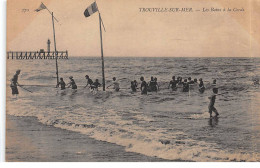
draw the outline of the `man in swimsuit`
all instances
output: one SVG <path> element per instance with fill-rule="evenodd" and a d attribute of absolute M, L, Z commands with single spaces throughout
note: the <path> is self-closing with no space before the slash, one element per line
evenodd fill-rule
<path fill-rule="evenodd" d="M 189 92 L 189 82 L 188 84 L 187 79 L 185 79 L 183 83 L 183 92 Z"/>
<path fill-rule="evenodd" d="M 141 94 L 147 94 L 147 86 L 148 88 L 146 81 L 144 81 L 144 77 L 141 77 L 140 79 L 142 83 L 141 84 Z"/>
<path fill-rule="evenodd" d="M 212 117 L 212 110 L 216 115 L 217 117 L 219 114 L 217 110 L 214 106 L 216 98 L 216 96 L 218 93 L 218 88 L 213 88 L 213 95 L 209 97 L 210 101 L 208 108 L 209 108 L 210 117 Z"/>
<path fill-rule="evenodd" d="M 19 93 L 17 86 L 19 85 L 18 82 L 18 77 L 21 71 L 22 70 L 17 70 L 15 74 L 11 80 L 11 85 L 10 86 L 12 90 L 12 95 L 18 95 Z"/>
<path fill-rule="evenodd" d="M 113 77 L 113 83 L 106 88 L 108 88 L 113 85 L 114 87 L 114 89 L 117 93 L 120 89 L 119 84 L 116 80 L 116 77 Z"/>
<path fill-rule="evenodd" d="M 89 84 L 89 88 L 93 83 L 92 78 L 91 80 L 87 74 L 85 77 L 87 80 L 87 85 L 83 88 L 86 88 Z"/>
<path fill-rule="evenodd" d="M 59 87 L 60 84 L 61 86 L 61 90 L 64 90 L 66 85 L 63 79 L 64 78 L 60 78 L 60 81 L 57 86 Z"/>
<path fill-rule="evenodd" d="M 72 87 L 72 89 L 77 89 L 77 86 L 73 78 L 73 76 L 70 76 L 69 79 L 70 79 L 70 83 L 68 85 L 68 89 L 71 85 Z"/>
<path fill-rule="evenodd" d="M 99 82 L 99 80 L 97 78 L 94 83 L 90 86 L 93 91 L 94 89 L 98 91 L 98 87 L 102 86 Z"/>
<path fill-rule="evenodd" d="M 205 88 L 202 78 L 200 78 L 199 81 L 200 81 L 199 85 L 199 89 L 200 93 L 204 93 L 205 89 Z"/>
<path fill-rule="evenodd" d="M 177 85 L 178 81 L 176 79 L 175 81 L 175 76 L 172 76 L 172 79 L 169 84 L 168 89 L 171 87 L 172 89 L 172 91 L 176 91 L 177 89 Z"/>

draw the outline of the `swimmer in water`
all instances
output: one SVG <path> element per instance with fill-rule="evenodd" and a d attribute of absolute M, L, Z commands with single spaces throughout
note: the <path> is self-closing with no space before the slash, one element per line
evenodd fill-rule
<path fill-rule="evenodd" d="M 137 83 L 136 83 L 133 81 L 131 81 L 131 88 L 132 92 L 136 92 L 137 90 Z"/>
<path fill-rule="evenodd" d="M 216 96 L 218 93 L 218 88 L 214 88 L 212 89 L 213 91 L 213 95 L 209 97 L 210 101 L 208 108 L 209 108 L 210 117 L 212 117 L 212 113 L 213 111 L 216 115 L 217 117 L 219 114 L 217 110 L 214 106 L 216 98 Z"/>
<path fill-rule="evenodd" d="M 77 86 L 73 78 L 73 76 L 71 76 L 69 77 L 70 81 L 68 84 L 68 89 L 71 85 L 72 89 L 76 90 L 74 89 L 77 89 Z"/>
<path fill-rule="evenodd" d="M 141 84 L 141 94 L 147 94 L 147 86 L 148 88 L 146 81 L 145 82 L 144 77 L 141 77 L 140 79 L 142 83 Z"/>
<path fill-rule="evenodd" d="M 194 84 L 194 81 L 190 79 L 192 78 L 190 77 L 188 77 L 188 84 Z"/>
<path fill-rule="evenodd" d="M 189 92 L 189 82 L 188 84 L 187 79 L 185 79 L 183 83 L 183 92 Z"/>
<path fill-rule="evenodd" d="M 159 90 L 159 86 L 157 82 L 157 78 L 155 76 L 154 81 L 154 86 L 153 90 L 157 92 Z"/>
<path fill-rule="evenodd" d="M 177 89 L 177 85 L 178 81 L 176 79 L 175 81 L 175 76 L 172 76 L 172 79 L 169 84 L 168 89 L 171 87 L 172 89 L 172 91 L 176 91 Z"/>
<path fill-rule="evenodd" d="M 60 78 L 60 81 L 57 86 L 59 87 L 59 84 L 61 86 L 61 90 L 64 90 L 66 85 L 63 79 L 64 78 Z"/>
<path fill-rule="evenodd" d="M 202 78 L 200 78 L 199 81 L 200 81 L 199 85 L 199 89 L 200 93 L 204 93 L 205 89 L 205 88 Z"/>
<path fill-rule="evenodd" d="M 98 87 L 102 86 L 99 82 L 99 80 L 97 78 L 94 83 L 90 86 L 92 90 L 94 90 L 98 91 Z"/>
<path fill-rule="evenodd" d="M 87 81 L 87 85 L 83 88 L 86 88 L 88 85 L 90 87 L 93 83 L 92 79 L 90 79 L 90 78 L 87 74 L 85 77 Z"/>
<path fill-rule="evenodd" d="M 119 84 L 116 80 L 116 77 L 113 77 L 113 83 L 106 88 L 108 88 L 113 85 L 114 87 L 114 89 L 117 93 L 120 89 Z"/>

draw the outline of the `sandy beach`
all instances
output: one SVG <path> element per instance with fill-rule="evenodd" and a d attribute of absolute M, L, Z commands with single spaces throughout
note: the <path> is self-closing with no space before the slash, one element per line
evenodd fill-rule
<path fill-rule="evenodd" d="M 124 147 L 114 144 L 96 140 L 82 134 L 57 128 L 51 126 L 47 126 L 42 124 L 38 122 L 36 118 L 32 117 L 18 117 L 7 115 L 6 120 L 6 161 L 11 162 L 44 162 L 48 161 L 55 162 L 68 162 L 72 161 L 77 162 L 105 162 L 109 161 L 116 162 L 123 162 L 140 161 L 144 162 L 169 161 L 161 159 L 147 156 L 135 153 L 129 152 L 125 152 Z"/>

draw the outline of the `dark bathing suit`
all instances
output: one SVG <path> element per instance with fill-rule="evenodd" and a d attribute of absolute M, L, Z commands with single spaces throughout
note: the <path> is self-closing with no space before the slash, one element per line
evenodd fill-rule
<path fill-rule="evenodd" d="M 144 81 L 142 81 L 141 86 L 142 90 L 141 94 L 147 94 L 147 83 Z"/>
<path fill-rule="evenodd" d="M 61 85 L 61 90 L 64 90 L 66 85 L 64 81 L 62 81 L 58 83 Z"/>
<path fill-rule="evenodd" d="M 74 80 L 75 79 L 71 79 L 72 90 L 73 89 L 77 89 L 77 86 Z"/>
<path fill-rule="evenodd" d="M 174 80 L 170 81 L 170 84 L 173 91 L 177 90 L 177 81 L 176 80 L 172 81 Z"/>
<path fill-rule="evenodd" d="M 12 79 L 12 82 L 10 86 L 12 90 L 12 94 L 14 95 L 15 94 L 19 94 L 18 87 L 17 89 L 18 76 L 19 75 L 15 74 Z"/>

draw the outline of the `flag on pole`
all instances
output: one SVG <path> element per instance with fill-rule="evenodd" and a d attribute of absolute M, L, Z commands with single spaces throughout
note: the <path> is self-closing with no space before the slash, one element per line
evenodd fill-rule
<path fill-rule="evenodd" d="M 93 3 L 86 9 L 84 13 L 85 17 L 88 17 L 94 13 L 98 11 L 98 9 L 95 1 L 94 3 Z"/>
<path fill-rule="evenodd" d="M 44 9 L 46 9 L 46 7 L 42 2 L 40 6 L 38 7 L 40 8 L 38 8 L 34 11 L 38 12 Z"/>

